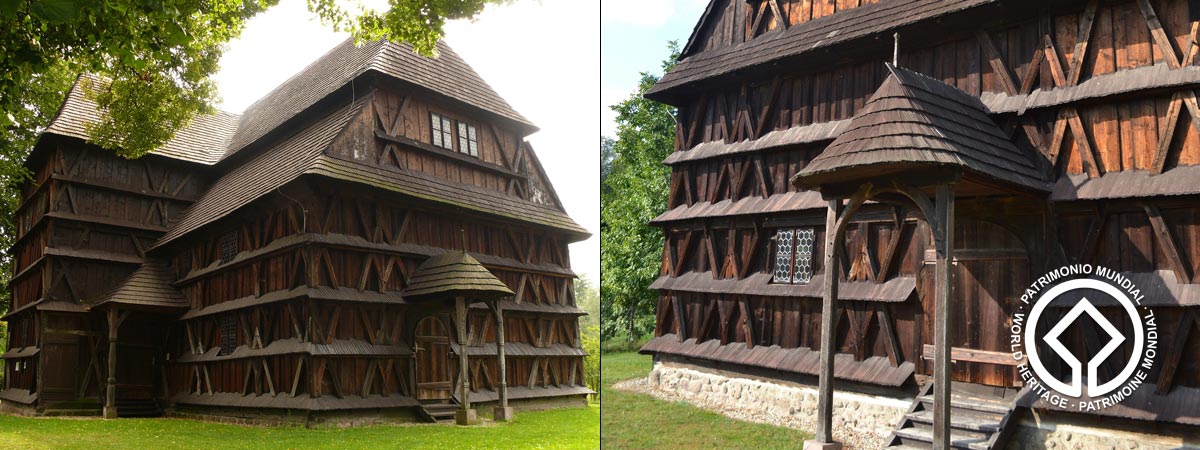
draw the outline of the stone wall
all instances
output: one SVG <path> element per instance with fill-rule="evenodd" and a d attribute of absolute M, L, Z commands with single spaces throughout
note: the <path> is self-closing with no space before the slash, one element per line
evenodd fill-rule
<path fill-rule="evenodd" d="M 684 401 L 740 419 L 815 431 L 818 391 L 816 386 L 762 379 L 755 379 L 724 375 L 700 368 L 668 362 L 657 363 L 646 379 L 646 389 L 659 397 Z M 897 398 L 835 390 L 833 428 L 835 439 L 853 448 L 870 449 L 882 447 L 911 403 L 912 398 Z"/>
<path fill-rule="evenodd" d="M 1051 416 L 1028 414 L 1018 422 L 1007 446 L 1008 450 L 1141 450 L 1200 449 L 1200 429 L 1111 418 L 1106 420 L 1095 417 L 1071 416 Z M 1113 428 L 1119 426 L 1126 429 Z"/>

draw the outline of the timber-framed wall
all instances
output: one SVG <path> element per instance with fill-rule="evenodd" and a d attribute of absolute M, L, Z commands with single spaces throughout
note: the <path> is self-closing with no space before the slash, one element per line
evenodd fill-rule
<path fill-rule="evenodd" d="M 711 2 L 676 65 L 647 96 L 679 107 L 675 152 L 663 162 L 672 168 L 667 211 L 654 220 L 667 236 L 659 279 L 652 286 L 660 291 L 655 340 L 643 350 L 665 358 L 685 358 L 817 377 L 826 251 L 819 244 L 811 247 L 812 282 L 795 284 L 775 282 L 778 231 L 811 230 L 815 242 L 825 242 L 825 213 L 832 194 L 795 187 L 789 181 L 803 171 L 860 117 L 889 75 L 885 61 L 916 72 L 977 97 L 1001 132 L 1032 164 L 1029 174 L 1047 180 L 1049 189 L 1041 194 L 1003 187 L 1001 182 L 966 193 L 960 183 L 955 192 L 953 329 L 949 336 L 953 381 L 993 386 L 1020 387 L 1014 364 L 1004 359 L 1008 313 L 1029 281 L 1052 267 L 1083 262 L 1114 268 L 1153 288 L 1158 324 L 1174 334 L 1146 389 L 1164 398 L 1160 412 L 1193 397 L 1200 384 L 1200 340 L 1194 327 L 1197 301 L 1192 289 L 1200 263 L 1197 175 L 1200 152 L 1200 117 L 1193 91 L 1200 80 L 1196 58 L 1198 13 L 1187 0 L 1093 1 L 1051 5 L 1020 1 L 901 1 L 819 2 L 772 0 Z M 911 202 L 886 198 L 861 206 L 838 241 L 840 294 L 833 329 L 839 383 L 901 387 L 914 392 L 933 374 L 935 250 L 930 223 Z M 1097 348 L 1097 337 L 1081 333 L 1068 337 L 1070 348 Z M 891 186 L 893 175 L 881 170 L 874 182 Z M 1200 426 L 1194 414 L 1169 421 Z M 1155 415 L 1125 411 L 1109 413 L 1142 419 Z M 849 198 L 855 190 L 846 186 L 838 197 Z"/>

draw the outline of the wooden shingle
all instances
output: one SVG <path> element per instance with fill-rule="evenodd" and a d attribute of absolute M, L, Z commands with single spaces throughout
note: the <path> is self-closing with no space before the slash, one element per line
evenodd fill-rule
<path fill-rule="evenodd" d="M 825 183 L 852 180 L 865 171 L 893 166 L 934 168 L 949 166 L 1036 191 L 1049 191 L 1051 186 L 1031 157 L 1017 148 L 990 118 L 986 106 L 976 97 L 942 82 L 903 68 L 887 65 L 889 75 L 847 127 L 826 149 L 792 179 L 793 184 L 802 188 L 813 188 Z"/>
<path fill-rule="evenodd" d="M 452 298 L 458 296 L 468 297 L 473 299 L 484 297 L 489 298 L 514 296 L 515 293 L 470 255 L 460 251 L 434 256 L 426 260 L 416 269 L 403 293 L 405 299 L 437 297 L 442 298 Z"/>

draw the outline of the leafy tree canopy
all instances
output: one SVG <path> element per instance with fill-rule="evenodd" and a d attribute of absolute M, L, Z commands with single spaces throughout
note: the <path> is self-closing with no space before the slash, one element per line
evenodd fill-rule
<path fill-rule="evenodd" d="M 643 94 L 657 82 L 657 77 L 649 73 L 642 73 L 638 91 L 612 108 L 616 112 L 617 136 L 609 148 L 603 138 L 601 144 L 602 159 L 610 160 L 601 191 L 601 331 L 604 341 L 619 337 L 634 340 L 652 330 L 657 294 L 648 287 L 659 274 L 664 241 L 661 229 L 647 225 L 649 221 L 664 211 L 667 205 L 669 170 L 662 162 L 674 149 L 676 112 L 673 107 L 643 98 Z M 670 56 L 663 62 L 663 71 L 669 70 L 678 56 L 678 44 L 672 40 L 669 44 Z"/>
<path fill-rule="evenodd" d="M 276 4 L 280 0 L 0 0 L 0 235 L 0 263 L 7 268 L 10 258 L 6 251 L 14 240 L 13 213 L 19 201 L 17 186 L 29 176 L 23 164 L 39 133 L 49 124 L 78 74 L 91 72 L 104 81 L 82 83 L 88 96 L 99 105 L 103 117 L 87 130 L 92 142 L 125 157 L 138 158 L 167 142 L 197 114 L 212 113 L 218 90 L 211 78 L 219 68 L 218 64 L 227 43 L 241 34 L 247 20 Z M 359 10 L 352 15 L 335 0 L 309 0 L 309 9 L 331 27 L 351 32 L 359 41 L 384 38 L 398 42 L 410 42 L 418 52 L 432 56 L 447 20 L 475 17 L 488 4 L 503 4 L 511 0 L 388 0 L 388 11 Z M 6 283 L 11 270 L 1 269 L 0 281 Z M 7 303 L 0 301 L 0 313 Z M 0 300 L 8 294 L 4 288 Z"/>

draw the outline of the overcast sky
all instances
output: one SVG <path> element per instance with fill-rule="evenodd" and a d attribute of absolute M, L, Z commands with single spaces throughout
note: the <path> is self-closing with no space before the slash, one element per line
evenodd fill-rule
<path fill-rule="evenodd" d="M 579 0 L 519 0 L 509 5 L 488 8 L 475 22 L 457 22 L 447 25 L 446 42 L 518 111 L 542 130 L 528 137 L 571 217 L 594 235 L 589 240 L 571 245 L 572 268 L 596 282 L 599 278 L 599 164 L 598 139 L 602 118 L 596 107 L 600 94 L 600 39 L 600 2 Z M 216 77 L 223 99 L 219 109 L 238 113 L 346 38 L 346 34 L 333 32 L 310 15 L 303 0 L 283 0 L 275 7 L 249 21 L 240 39 L 232 41 Z M 641 0 L 621 2 L 630 8 Z"/>

